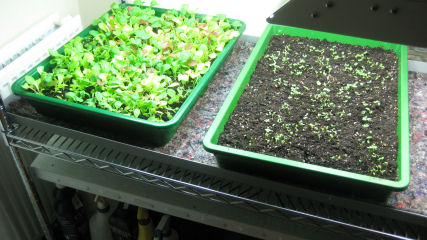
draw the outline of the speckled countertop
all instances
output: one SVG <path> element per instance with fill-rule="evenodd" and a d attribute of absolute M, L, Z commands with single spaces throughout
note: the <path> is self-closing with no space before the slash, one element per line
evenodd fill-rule
<path fill-rule="evenodd" d="M 205 93 L 198 101 L 181 125 L 169 143 L 162 147 L 154 149 L 167 154 L 173 155 L 213 166 L 217 166 L 216 160 L 213 154 L 206 152 L 203 148 L 202 144 L 203 138 L 220 108 L 223 102 L 249 56 L 255 44 L 243 41 L 238 41 L 229 57 L 219 70 L 215 76 L 211 81 L 208 88 Z"/>
<path fill-rule="evenodd" d="M 173 155 L 193 161 L 210 165 L 217 166 L 217 163 L 213 154 L 207 152 L 203 149 L 202 142 L 204 136 L 222 104 L 226 96 L 240 72 L 255 44 L 243 41 L 238 41 L 230 57 L 222 67 L 211 82 L 207 91 L 199 100 L 170 142 L 166 145 L 155 150 L 168 154 Z M 411 181 L 409 186 L 404 192 L 392 193 L 386 203 L 388 205 L 427 215 L 427 174 L 426 170 L 427 160 L 427 74 L 409 72 L 409 79 L 410 123 L 410 137 Z"/>
<path fill-rule="evenodd" d="M 427 62 L 427 48 L 413 47 L 408 47 L 408 60 L 411 60 L 423 62 Z"/>
<path fill-rule="evenodd" d="M 393 193 L 391 197 L 387 200 L 389 205 L 406 209 L 427 215 L 427 141 L 427 74 L 421 73 L 409 72 L 409 86 L 408 84 L 409 96 L 410 144 L 411 178 L 410 186 L 405 191 L 398 193 Z"/>
<path fill-rule="evenodd" d="M 186 159 L 192 161 L 213 166 L 217 166 L 216 160 L 213 154 L 207 152 L 203 149 L 202 142 L 204 136 L 211 124 L 229 91 L 249 56 L 255 44 L 243 40 L 239 40 L 228 58 L 213 79 L 205 93 L 198 101 L 181 125 L 169 143 L 162 147 L 154 148 L 156 151 Z M 410 143 L 411 175 L 411 181 L 409 186 L 405 191 L 397 193 L 392 193 L 385 203 L 389 206 L 400 208 L 410 211 L 427 215 L 427 175 L 426 171 L 427 155 L 427 74 L 409 72 L 409 79 L 410 121 L 410 132 L 411 136 Z M 30 107 L 25 104 L 19 103 L 11 108 L 19 114 L 28 115 Z M 36 118 L 51 122 L 53 120 L 37 114 Z M 83 131 L 90 131 L 90 129 L 79 129 Z M 69 122 L 64 125 L 70 127 Z M 61 124 L 58 120 L 53 122 Z"/>

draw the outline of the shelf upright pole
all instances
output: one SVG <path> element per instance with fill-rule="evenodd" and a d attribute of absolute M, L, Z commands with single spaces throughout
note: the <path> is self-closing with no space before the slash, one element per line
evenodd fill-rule
<path fill-rule="evenodd" d="M 47 216 L 41 203 L 40 199 L 28 173 L 25 169 L 25 165 L 18 151 L 14 146 L 10 145 L 9 139 L 6 137 L 7 133 L 11 131 L 12 128 L 9 125 L 6 118 L 6 109 L 2 99 L 0 95 L 0 120 L 2 129 L 2 134 L 7 144 L 11 154 L 20 177 L 25 188 L 27 194 L 29 198 L 46 240 L 53 240 L 52 235 L 49 229 L 47 222 Z"/>

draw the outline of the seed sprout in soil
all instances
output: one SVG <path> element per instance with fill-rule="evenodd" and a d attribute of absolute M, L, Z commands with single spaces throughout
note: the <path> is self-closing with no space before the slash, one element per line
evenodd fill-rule
<path fill-rule="evenodd" d="M 376 48 L 365 47 L 285 35 L 272 36 L 264 56 L 260 59 L 255 70 L 225 128 L 219 139 L 219 144 L 239 149 L 281 157 L 294 160 L 393 180 L 397 179 L 397 161 L 398 139 L 396 135 L 398 112 L 397 98 L 398 58 L 393 51 Z"/>
<path fill-rule="evenodd" d="M 157 122 L 170 120 L 202 77 L 209 69 L 213 61 L 229 41 L 239 35 L 238 29 L 241 25 L 239 21 L 229 22 L 224 15 L 210 16 L 199 18 L 194 12 L 189 10 L 187 5 L 183 5 L 181 11 L 170 10 L 160 16 L 156 16 L 156 12 L 152 5 L 156 4 L 154 0 L 149 7 L 142 7 L 142 1 L 135 0 L 135 5 L 128 6 L 111 3 L 111 14 L 106 13 L 100 18 L 94 21 L 93 25 L 98 26 L 85 37 L 78 36 L 65 45 L 63 53 L 51 50 L 51 67 L 41 67 L 37 69 L 40 77 L 36 79 L 30 76 L 26 76 L 23 88 L 38 94 L 49 96 L 65 100 Z"/>

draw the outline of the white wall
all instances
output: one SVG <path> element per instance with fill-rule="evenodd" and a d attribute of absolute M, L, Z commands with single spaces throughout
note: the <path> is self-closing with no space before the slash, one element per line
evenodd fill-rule
<path fill-rule="evenodd" d="M 0 0 L 0 32 L 1 30 L 0 48 L 12 40 L 44 18 L 57 11 L 62 16 L 80 14 L 84 27 L 88 26 L 93 20 L 109 9 L 110 4 L 115 0 L 22 0 L 16 1 L 4 0 Z M 265 0 L 261 1 L 241 0 L 157 0 L 159 7 L 180 9 L 183 3 L 189 4 L 191 10 L 195 10 L 199 13 L 208 14 L 225 14 L 229 17 L 241 20 L 245 22 L 247 26 L 245 35 L 259 36 L 266 25 L 266 18 L 281 6 L 289 0 Z M 148 4 L 150 0 L 145 0 Z"/>
<path fill-rule="evenodd" d="M 78 0 L 0 0 L 0 48 L 33 26 L 46 17 L 55 12 L 59 13 L 61 17 L 68 15 L 74 15 L 78 14 Z"/>
<path fill-rule="evenodd" d="M 265 0 L 261 1 L 245 0 L 165 0 L 156 0 L 160 4 L 156 7 L 171 9 L 173 8 L 179 10 L 183 3 L 188 4 L 191 10 L 195 10 L 198 13 L 213 15 L 218 14 L 224 14 L 228 17 L 238 19 L 244 21 L 246 25 L 245 35 L 260 36 L 266 25 L 266 18 L 289 0 Z M 84 27 L 88 25 L 96 18 L 109 9 L 109 7 L 113 0 L 90 0 L 92 1 L 79 0 L 79 6 L 83 24 Z M 145 2 L 149 4 L 150 0 L 147 0 Z"/>
<path fill-rule="evenodd" d="M 84 28 L 91 24 L 93 20 L 99 17 L 104 13 L 110 9 L 110 6 L 112 2 L 121 2 L 117 0 L 78 0 L 79 4 L 79 11 L 82 21 L 83 28 Z"/>

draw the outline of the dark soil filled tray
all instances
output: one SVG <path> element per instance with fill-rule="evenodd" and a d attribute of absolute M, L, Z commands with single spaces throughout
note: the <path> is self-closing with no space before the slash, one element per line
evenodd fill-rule
<path fill-rule="evenodd" d="M 343 178 L 351 182 L 358 181 L 395 190 L 405 189 L 409 182 L 409 173 L 408 128 L 407 77 L 405 48 L 399 45 L 293 28 L 271 25 L 266 30 L 257 45 L 251 57 L 232 90 L 206 137 L 205 142 L 206 149 L 215 153 L 220 165 L 236 169 L 245 169 L 251 172 L 263 171 L 280 175 L 292 172 L 305 177 L 312 175 Z"/>
<path fill-rule="evenodd" d="M 397 95 L 398 58 L 393 51 L 375 48 L 364 47 L 285 35 L 274 35 L 271 40 L 264 57 L 260 59 L 250 81 L 219 139 L 219 144 L 232 147 L 344 170 L 396 180 L 397 176 L 397 165 L 396 161 L 398 142 L 396 133 L 398 112 Z"/>

